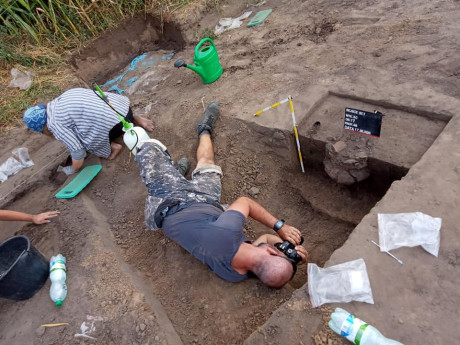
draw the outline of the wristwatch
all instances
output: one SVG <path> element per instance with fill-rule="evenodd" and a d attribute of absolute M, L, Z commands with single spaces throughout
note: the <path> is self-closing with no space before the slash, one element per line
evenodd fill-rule
<path fill-rule="evenodd" d="M 279 230 L 284 226 L 285 222 L 285 220 L 283 219 L 278 220 L 275 224 L 274 223 L 273 230 L 277 232 Z"/>

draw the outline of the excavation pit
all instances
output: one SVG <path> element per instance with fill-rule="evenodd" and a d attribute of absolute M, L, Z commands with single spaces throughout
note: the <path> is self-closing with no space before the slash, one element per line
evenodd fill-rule
<path fill-rule="evenodd" d="M 125 149 L 117 164 L 109 164 L 105 171 L 106 179 L 95 178 L 86 194 L 93 200 L 92 217 L 107 219 L 107 223 L 102 226 L 108 238 L 112 238 L 123 259 L 142 275 L 145 289 L 159 298 L 177 332 L 186 344 L 206 343 L 211 339 L 214 344 L 240 343 L 266 321 L 273 311 L 289 298 L 294 290 L 307 282 L 306 267 L 300 266 L 297 275 L 289 285 L 280 290 L 269 289 L 257 280 L 253 279 L 237 284 L 230 284 L 221 280 L 188 253 L 159 232 L 146 232 L 144 224 L 144 205 L 146 189 L 140 181 L 137 164 L 129 160 L 128 154 Z M 307 172 L 303 175 L 299 169 L 294 140 L 290 132 L 267 128 L 224 116 L 218 122 L 214 138 L 216 161 L 224 170 L 222 204 L 229 204 L 240 196 L 251 196 L 272 213 L 300 229 L 305 239 L 310 261 L 323 266 L 333 252 L 344 243 L 355 226 L 383 195 L 383 191 L 378 190 L 368 181 L 349 187 L 338 185 L 330 180 L 325 173 L 306 160 Z M 173 122 L 158 122 L 157 138 L 168 144 L 168 149 L 175 160 L 183 156 L 193 159 L 196 148 L 196 139 L 193 132 L 180 137 L 175 134 Z M 252 240 L 272 230 L 250 219 L 245 226 L 246 236 Z M 206 332 L 196 332 L 203 328 Z"/>
<path fill-rule="evenodd" d="M 155 316 L 161 325 L 152 296 L 157 296 L 184 344 L 240 344 L 270 317 L 273 312 L 307 281 L 306 267 L 300 267 L 294 280 L 282 290 L 269 289 L 255 279 L 238 284 L 230 284 L 222 281 L 184 250 L 164 236 L 162 232 L 147 232 L 144 223 L 144 203 L 147 192 L 140 180 L 138 168 L 125 149 L 116 161 L 103 161 L 103 170 L 76 199 L 58 201 L 53 199 L 54 191 L 47 187 L 37 191 L 48 209 L 60 208 L 62 215 L 42 232 L 34 226 L 25 227 L 22 232 L 49 254 L 61 251 L 69 258 L 69 304 L 74 310 L 72 322 L 78 326 L 84 314 L 107 316 L 102 333 L 97 334 L 98 341 L 128 343 L 146 336 L 153 340 L 161 332 L 151 326 L 149 317 Z M 301 173 L 292 131 L 265 127 L 254 124 L 249 117 L 244 121 L 231 116 L 233 98 L 227 92 L 221 118 L 214 135 L 216 162 L 222 166 L 224 173 L 222 203 L 230 203 L 240 196 L 251 196 L 276 216 L 301 229 L 312 262 L 322 267 L 333 252 L 343 244 L 358 223 L 382 197 L 393 181 L 401 179 L 422 156 L 443 129 L 449 118 L 414 109 L 330 92 L 309 114 L 302 114 L 302 108 L 295 103 L 299 119 L 298 127 L 306 174 Z M 230 77 L 226 74 L 215 84 L 203 86 L 199 77 L 189 70 L 172 70 L 173 61 L 161 60 L 156 66 L 154 78 L 145 78 L 137 69 L 138 77 L 126 90 L 135 114 L 147 116 L 155 120 L 157 127 L 152 135 L 166 144 L 174 159 L 187 156 L 193 161 L 197 143 L 193 127 L 203 114 L 202 104 L 213 100 L 203 97 L 221 90 Z M 373 111 L 378 106 L 385 115 L 381 139 L 372 139 L 375 155 L 369 156 L 370 178 L 348 187 L 336 184 L 325 174 L 323 164 L 326 144 L 340 139 L 343 134 L 343 113 L 346 106 Z M 146 52 L 152 56 L 181 52 L 181 36 L 175 34 L 162 43 L 159 29 L 144 36 L 146 24 L 132 36 L 112 33 L 83 52 L 74 63 L 77 72 L 88 86 L 93 80 L 102 85 L 118 76 L 129 68 L 130 61 Z M 271 230 L 253 221 L 248 221 L 244 231 L 251 240 Z M 14 200 L 13 208 L 22 209 L 33 199 L 26 197 Z M 394 116 L 400 123 L 388 132 L 389 118 Z M 15 306 L 2 304 L 5 314 L 16 313 Z M 59 188 L 59 180 L 51 178 L 48 186 Z M 409 146 L 412 150 L 405 157 L 399 148 Z M 406 137 L 412 128 L 410 144 L 398 140 Z M 44 290 L 40 301 L 44 306 L 49 299 Z M 193 57 L 193 51 L 192 47 L 185 51 L 188 61 Z M 139 37 L 151 37 L 136 45 Z M 192 94 L 182 100 L 176 94 Z M 36 211 L 43 207 L 35 199 Z M 423 128 L 414 127 L 414 123 L 424 123 Z M 135 290 L 129 285 L 140 281 Z M 146 324 L 148 329 L 145 334 L 140 331 Z M 70 330 L 66 340 L 73 341 Z M 242 67 L 231 76 L 244 72 Z M 311 105 L 317 101 L 306 99 Z M 48 315 L 45 309 L 42 318 Z"/>
<path fill-rule="evenodd" d="M 445 126 L 448 119 L 442 116 L 416 115 L 412 110 L 385 104 L 374 104 L 369 101 L 329 92 L 308 114 L 297 113 L 302 119 L 298 124 L 301 146 L 306 172 L 301 174 L 293 132 L 260 126 L 252 122 L 231 117 L 224 110 L 214 137 L 216 161 L 224 171 L 222 203 L 229 204 L 240 196 L 250 196 L 274 214 L 302 231 L 310 262 L 323 266 L 333 252 L 343 244 L 358 223 L 382 197 L 393 181 L 401 179 L 432 143 Z M 139 178 L 137 165 L 129 159 L 126 149 L 118 160 L 126 163 L 108 164 L 105 173 L 111 180 L 96 178 L 88 192 L 94 202 L 93 217 L 107 219 L 107 234 L 113 241 L 122 258 L 139 272 L 145 281 L 145 289 L 159 298 L 169 318 L 185 344 L 204 343 L 222 344 L 241 343 L 269 318 L 272 312 L 291 296 L 292 292 L 307 282 L 306 267 L 301 265 L 296 276 L 282 291 L 269 289 L 255 279 L 238 284 L 229 284 L 222 281 L 188 253 L 159 232 L 146 232 L 144 224 L 144 203 L 146 191 Z M 159 112 L 156 106 L 164 101 L 156 95 L 181 73 L 184 79 L 173 83 L 177 89 L 202 87 L 198 76 L 189 71 L 172 70 L 173 61 L 164 60 L 150 70 L 134 70 L 125 79 L 135 76 L 139 77 L 124 90 L 135 109 L 135 113 L 153 118 L 156 123 L 155 138 L 164 142 L 175 160 L 187 155 L 193 161 L 197 144 L 192 125 L 201 117 L 203 110 L 199 101 L 192 105 L 181 103 L 166 115 Z M 343 124 L 344 108 L 349 107 L 372 111 L 377 105 L 385 115 L 380 139 L 367 138 L 372 144 L 372 153 L 368 159 L 371 176 L 362 182 L 349 186 L 340 185 L 331 180 L 324 171 L 325 145 L 330 142 L 335 142 L 344 136 Z M 100 53 L 91 48 L 79 58 L 78 69 L 87 84 L 95 80 L 102 85 L 129 70 L 132 59 L 146 52 L 149 58 L 168 53 L 169 49 L 177 54 L 183 41 L 170 39 L 154 46 L 145 45 L 143 51 L 131 50 L 130 54 L 120 55 L 119 63 L 99 74 L 99 58 L 81 57 L 86 54 Z M 249 219 L 243 231 L 251 241 L 271 230 Z M 407 156 L 394 148 L 410 145 Z M 90 62 L 93 73 L 89 73 L 82 61 Z M 351 133 L 346 138 L 362 138 L 361 134 Z M 101 54 L 110 59 L 114 56 L 112 51 Z M 105 38 L 104 44 L 110 45 Z"/>

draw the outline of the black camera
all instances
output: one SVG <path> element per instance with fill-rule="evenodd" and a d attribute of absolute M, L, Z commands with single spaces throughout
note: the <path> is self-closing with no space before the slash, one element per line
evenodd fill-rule
<path fill-rule="evenodd" d="M 295 245 L 290 242 L 286 240 L 286 241 L 278 243 L 275 244 L 275 247 L 286 255 L 286 257 L 296 264 L 296 265 L 300 262 L 302 261 L 302 257 L 298 254 L 295 248 Z M 302 244 L 304 240 L 302 236 L 301 239 L 300 245 Z"/>

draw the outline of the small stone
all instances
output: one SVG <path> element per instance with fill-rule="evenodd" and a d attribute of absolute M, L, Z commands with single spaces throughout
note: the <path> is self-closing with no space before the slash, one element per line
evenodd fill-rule
<path fill-rule="evenodd" d="M 249 190 L 248 194 L 253 197 L 258 196 L 256 195 L 260 193 L 260 189 L 256 187 L 251 187 Z"/>
<path fill-rule="evenodd" d="M 342 28 L 343 24 L 341 23 L 335 23 L 333 26 L 333 31 L 336 31 Z"/>
<path fill-rule="evenodd" d="M 346 144 L 346 143 L 342 141 L 340 141 L 336 142 L 336 143 L 332 145 L 335 152 L 338 153 L 344 149 L 345 149 L 347 145 Z"/>
<path fill-rule="evenodd" d="M 405 322 L 400 318 L 399 317 L 398 321 L 401 325 L 402 324 Z"/>
<path fill-rule="evenodd" d="M 277 131 L 273 134 L 273 138 L 277 140 L 285 140 L 285 136 L 283 132 L 279 131 Z"/>
<path fill-rule="evenodd" d="M 145 330 L 146 326 L 144 323 L 141 323 L 139 326 L 140 330 L 143 331 Z"/>
<path fill-rule="evenodd" d="M 159 341 L 160 339 L 158 335 L 157 334 L 154 338 L 155 341 Z"/>
<path fill-rule="evenodd" d="M 336 182 L 340 184 L 350 185 L 354 183 L 355 183 L 355 181 L 353 177 L 346 171 L 342 170 L 341 172 L 340 170 L 337 176 Z"/>
<path fill-rule="evenodd" d="M 358 163 L 358 161 L 354 159 L 345 159 L 347 160 L 343 161 L 343 163 L 349 165 L 353 165 Z"/>
<path fill-rule="evenodd" d="M 322 29 L 319 27 L 317 27 L 315 31 L 315 33 L 319 35 L 321 33 Z"/>
<path fill-rule="evenodd" d="M 37 336 L 41 337 L 42 336 L 43 336 L 46 330 L 46 328 L 42 326 L 41 326 L 37 328 L 35 332 Z"/>
<path fill-rule="evenodd" d="M 356 153 L 355 157 L 358 159 L 363 159 L 368 157 L 367 153 L 364 151 L 360 151 Z"/>
<path fill-rule="evenodd" d="M 369 169 L 352 169 L 348 171 L 350 175 L 354 177 L 355 178 L 357 182 L 359 182 L 366 179 L 370 176 L 370 172 Z"/>
<path fill-rule="evenodd" d="M 321 343 L 321 339 L 319 335 L 317 333 L 314 337 L 315 345 L 322 345 Z"/>
<path fill-rule="evenodd" d="M 182 83 L 182 80 L 179 80 L 175 83 L 178 85 Z"/>

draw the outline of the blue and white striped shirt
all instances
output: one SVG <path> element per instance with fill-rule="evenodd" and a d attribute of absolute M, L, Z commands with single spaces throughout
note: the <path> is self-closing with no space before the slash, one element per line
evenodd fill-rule
<path fill-rule="evenodd" d="M 120 120 L 115 111 L 101 99 L 91 89 L 75 88 L 65 92 L 58 97 L 47 104 L 47 127 L 57 140 L 63 143 L 70 152 L 72 159 L 80 159 L 86 157 L 86 151 L 90 152 L 100 157 L 107 158 L 111 152 L 109 137 L 109 132 Z M 127 115 L 129 108 L 129 99 L 124 96 L 112 93 L 105 93 L 113 107 L 122 115 Z"/>

